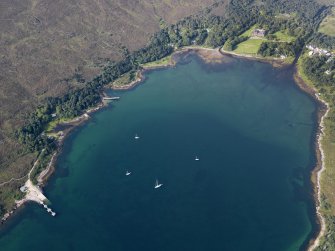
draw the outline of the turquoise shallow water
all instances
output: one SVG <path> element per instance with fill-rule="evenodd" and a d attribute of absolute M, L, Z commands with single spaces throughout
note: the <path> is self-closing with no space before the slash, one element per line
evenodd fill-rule
<path fill-rule="evenodd" d="M 113 93 L 121 96 L 121 100 L 95 115 L 86 125 L 76 129 L 66 141 L 64 149 L 57 163 L 57 170 L 46 189 L 46 194 L 58 215 L 54 219 L 38 205 L 30 204 L 10 222 L 0 239 L 0 250 L 202 250 L 299 250 L 313 230 L 314 212 L 312 199 L 310 195 L 309 174 L 314 161 L 312 143 L 315 120 L 315 105 L 309 97 L 295 87 L 290 70 L 272 68 L 269 64 L 228 58 L 224 64 L 212 65 L 204 64 L 194 55 L 186 58 L 177 67 L 149 72 L 145 82 L 132 91 Z M 156 177 L 164 184 L 160 189 L 153 189 Z M 133 172 L 129 177 L 125 175 L 126 170 Z M 137 140 L 133 139 L 136 133 L 141 137 Z M 197 154 L 201 161 L 194 161 Z"/>

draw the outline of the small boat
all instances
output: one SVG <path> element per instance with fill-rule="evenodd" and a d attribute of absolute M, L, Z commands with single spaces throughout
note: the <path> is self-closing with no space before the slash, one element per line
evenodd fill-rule
<path fill-rule="evenodd" d="M 136 134 L 134 138 L 137 139 L 139 139 L 139 136 Z"/>
<path fill-rule="evenodd" d="M 199 159 L 196 155 L 195 160 L 198 161 L 199 161 Z"/>
<path fill-rule="evenodd" d="M 155 189 L 159 188 L 164 184 L 160 184 L 156 178 L 155 188 L 154 186 Z"/>
<path fill-rule="evenodd" d="M 128 171 L 127 171 L 126 174 L 126 176 L 128 176 L 132 173 Z"/>

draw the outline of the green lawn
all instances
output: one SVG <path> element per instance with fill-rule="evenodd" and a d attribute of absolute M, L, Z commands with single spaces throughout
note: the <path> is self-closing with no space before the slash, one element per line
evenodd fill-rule
<path fill-rule="evenodd" d="M 273 34 L 278 38 L 279 41 L 284 42 L 291 42 L 295 40 L 295 37 L 289 35 L 282 31 L 279 31 Z"/>
<path fill-rule="evenodd" d="M 296 15 L 296 13 L 281 13 L 275 16 L 276 18 L 281 19 L 287 20 L 295 17 Z"/>
<path fill-rule="evenodd" d="M 170 55 L 168 56 L 156 61 L 150 62 L 147 63 L 142 65 L 144 67 L 155 67 L 168 65 L 171 61 L 172 57 L 172 55 Z"/>
<path fill-rule="evenodd" d="M 53 131 L 56 126 L 61 123 L 66 121 L 67 120 L 63 118 L 59 119 L 61 118 L 55 118 L 46 125 L 45 132 L 49 134 L 49 133 Z"/>
<path fill-rule="evenodd" d="M 269 41 L 271 41 L 265 38 L 258 38 L 250 39 L 252 32 L 259 26 L 256 24 L 240 35 L 240 37 L 248 37 L 249 39 L 237 45 L 236 49 L 232 51 L 239 54 L 249 54 L 253 55 L 257 54 L 258 51 L 262 43 L 262 42 Z M 282 42 L 293 42 L 296 38 L 293 36 L 288 35 L 285 31 L 279 31 L 273 34 L 277 37 L 277 41 Z M 290 58 L 286 60 L 290 62 L 292 62 L 291 58 Z"/>
<path fill-rule="evenodd" d="M 330 36 L 335 36 L 335 8 L 332 8 L 332 13 L 324 19 L 320 25 L 319 30 L 319 32 L 326 34 Z"/>
<path fill-rule="evenodd" d="M 267 41 L 264 39 L 249 39 L 237 45 L 237 47 L 233 52 L 241 54 L 257 54 L 258 51 L 262 42 Z"/>
<path fill-rule="evenodd" d="M 128 72 L 124 74 L 118 78 L 114 81 L 112 82 L 112 86 L 115 87 L 121 87 L 125 85 L 127 85 L 131 82 L 135 80 L 137 73 L 133 71 L 129 71 L 131 72 Z"/>
<path fill-rule="evenodd" d="M 251 27 L 246 31 L 239 36 L 242 37 L 251 37 L 251 35 L 253 31 L 253 30 L 257 28 L 257 25 L 254 25 Z"/>

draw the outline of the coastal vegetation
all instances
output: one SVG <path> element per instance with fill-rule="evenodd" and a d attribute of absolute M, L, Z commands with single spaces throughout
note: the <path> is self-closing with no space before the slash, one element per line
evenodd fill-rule
<path fill-rule="evenodd" d="M 324 154 L 324 158 L 323 162 L 324 168 L 322 175 L 320 178 L 321 191 L 320 206 L 320 211 L 325 220 L 325 232 L 323 236 L 320 240 L 320 246 L 315 250 L 331 250 L 335 249 L 335 200 L 333 194 L 334 187 L 332 182 L 335 178 L 335 171 L 333 167 L 335 162 L 335 158 L 334 154 L 335 148 L 335 75 L 334 71 L 335 67 L 334 60 L 330 60 L 325 56 L 320 55 L 318 56 L 308 56 L 306 52 L 299 60 L 298 67 L 299 69 L 299 73 L 307 84 L 316 90 L 318 96 L 328 104 L 328 113 L 324 121 L 324 128 L 323 130 L 324 136 L 321 143 Z M 325 71 L 330 71 L 330 73 L 326 75 Z"/>
<path fill-rule="evenodd" d="M 156 67 L 165 66 L 170 64 L 172 60 L 172 56 L 170 55 L 168 56 L 167 56 L 159 60 L 151 62 L 146 63 L 142 65 L 141 66 L 145 68 L 149 68 Z"/>
<path fill-rule="evenodd" d="M 44 133 L 54 127 L 57 121 L 68 120 L 83 114 L 88 109 L 94 107 L 101 102 L 101 93 L 106 86 L 112 83 L 122 86 L 134 80 L 137 71 L 144 67 L 153 67 L 169 62 L 173 52 L 183 47 L 195 45 L 213 48 L 222 47 L 227 51 L 231 51 L 242 54 L 258 55 L 269 58 L 299 58 L 299 70 L 306 80 L 310 82 L 330 105 L 330 111 L 325 123 L 327 139 L 324 144 L 326 156 L 326 170 L 327 178 L 322 179 L 322 184 L 325 190 L 322 190 L 322 211 L 326 217 L 328 235 L 334 240 L 334 246 L 328 246 L 333 242 L 323 242 L 321 247 L 335 248 L 335 202 L 331 196 L 331 178 L 335 180 L 335 172 L 331 168 L 329 163 L 333 163 L 330 157 L 334 147 L 334 134 L 335 124 L 334 115 L 335 85 L 334 60 L 321 56 L 310 57 L 303 53 L 307 44 L 312 43 L 323 48 L 334 49 L 334 37 L 322 33 L 316 32 L 321 22 L 320 32 L 322 32 L 322 22 L 329 13 L 329 8 L 313 1 L 284 1 L 280 3 L 276 1 L 265 1 L 260 6 L 257 1 L 247 0 L 231 0 L 229 5 L 225 6 L 225 15 L 213 15 L 223 4 L 217 3 L 196 15 L 185 18 L 173 25 L 164 25 L 161 30 L 153 35 L 148 45 L 132 52 L 122 48 L 122 59 L 115 61 L 110 61 L 105 64 L 100 74 L 88 81 L 78 73 L 75 77 L 82 84 L 75 88 L 71 88 L 64 96 L 48 97 L 40 102 L 35 111 L 26 116 L 24 125 L 13 132 L 12 137 L 20 143 L 20 155 L 36 156 L 38 152 L 45 151 L 40 156 L 41 160 L 33 175 L 35 181 L 38 174 L 46 166 L 57 146 L 56 138 Z M 2 213 L 10 208 L 17 193 L 18 184 L 12 190 L 12 200 L 8 200 L 10 192 L 0 194 Z M 261 38 L 252 38 L 252 32 L 256 27 L 266 30 L 266 35 Z"/>
<path fill-rule="evenodd" d="M 136 71 L 131 71 L 124 74 L 117 79 L 112 83 L 112 87 L 114 87 L 115 88 L 124 86 L 130 83 L 135 80 L 136 76 Z"/>

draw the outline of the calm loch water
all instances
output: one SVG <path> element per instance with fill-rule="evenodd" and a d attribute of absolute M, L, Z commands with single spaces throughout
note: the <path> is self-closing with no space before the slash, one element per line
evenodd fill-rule
<path fill-rule="evenodd" d="M 309 173 L 314 161 L 312 143 L 315 120 L 315 105 L 309 97 L 296 88 L 290 70 L 276 69 L 267 64 L 246 60 L 227 58 L 225 63 L 215 65 L 205 64 L 194 55 L 190 55 L 174 68 L 154 71 L 147 74 L 147 80 L 132 91 L 112 93 L 121 97 L 119 102 L 112 103 L 110 107 L 96 114 L 85 126 L 78 128 L 66 141 L 64 149 L 57 164 L 57 170 L 46 189 L 46 194 L 58 215 L 54 218 L 49 215 L 39 205 L 29 204 L 9 225 L 0 237 L 0 251 L 33 250 L 204 250 L 254 251 L 299 250 L 313 231 L 314 217 L 313 202 L 310 196 Z M 164 185 L 158 189 L 153 189 L 157 178 Z M 132 175 L 125 176 L 127 169 Z M 133 137 L 138 133 L 139 139 Z"/>

